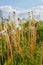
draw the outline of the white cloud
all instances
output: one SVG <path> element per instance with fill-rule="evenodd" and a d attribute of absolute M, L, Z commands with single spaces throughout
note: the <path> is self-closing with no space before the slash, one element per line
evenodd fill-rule
<path fill-rule="evenodd" d="M 15 12 L 17 11 L 10 6 L 0 6 L 0 10 L 2 11 L 2 15 L 0 16 L 7 17 L 9 16 L 7 15 L 11 15 L 12 17 L 11 13 L 12 14 L 14 10 Z"/>
<path fill-rule="evenodd" d="M 2 10 L 6 12 L 12 12 L 14 11 L 12 10 L 17 11 L 15 10 L 10 6 L 0 6 L 0 10 Z"/>
<path fill-rule="evenodd" d="M 38 7 L 33 7 L 32 9 L 34 13 L 35 16 L 36 14 L 36 18 L 37 18 L 41 20 L 43 20 L 43 6 L 36 6 Z"/>
<path fill-rule="evenodd" d="M 14 10 L 17 14 L 18 16 L 19 14 L 22 15 L 22 14 L 25 15 L 28 13 L 26 12 L 33 10 L 34 14 L 34 15 L 39 16 L 40 13 L 41 17 L 42 20 L 43 16 L 43 6 L 37 6 L 30 9 L 24 10 L 26 9 L 20 9 L 19 7 L 15 7 L 15 9 L 10 6 L 0 6 L 0 10 L 5 11 L 5 14 L 4 12 L 3 16 L 6 16 L 6 13 L 8 14 L 13 12 Z"/>
<path fill-rule="evenodd" d="M 41 0 L 42 1 L 43 3 L 43 0 Z"/>

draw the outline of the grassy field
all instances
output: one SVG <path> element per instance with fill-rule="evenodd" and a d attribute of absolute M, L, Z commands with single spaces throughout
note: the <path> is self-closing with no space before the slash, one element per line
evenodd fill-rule
<path fill-rule="evenodd" d="M 1 22 L 0 25 L 0 65 L 43 65 L 43 21 L 40 21 L 38 22 L 34 20 L 29 20 L 25 22 L 21 23 L 23 22 L 19 22 L 18 27 L 16 27 L 15 22 L 13 24 L 11 20 L 8 21 L 10 22 L 6 22 L 6 20 L 3 21 L 5 22 Z"/>

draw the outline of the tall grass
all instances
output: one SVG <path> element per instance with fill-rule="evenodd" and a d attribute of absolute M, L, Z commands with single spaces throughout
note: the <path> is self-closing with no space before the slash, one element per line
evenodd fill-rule
<path fill-rule="evenodd" d="M 42 21 L 37 23 L 34 19 L 33 12 L 32 13 L 32 20 L 29 18 L 30 17 L 30 13 L 28 11 L 29 16 L 28 15 L 28 21 L 24 22 L 26 23 L 22 22 L 24 23 L 21 22 L 17 25 L 19 25 L 17 28 L 15 22 L 16 24 L 15 16 L 14 17 L 14 22 L 13 24 L 10 18 L 8 22 L 7 23 L 5 19 L 4 21 L 4 25 L 2 22 L 0 25 L 0 65 L 43 65 L 43 26 L 40 25 L 43 25 L 43 22 Z M 15 15 L 15 11 L 14 14 Z"/>

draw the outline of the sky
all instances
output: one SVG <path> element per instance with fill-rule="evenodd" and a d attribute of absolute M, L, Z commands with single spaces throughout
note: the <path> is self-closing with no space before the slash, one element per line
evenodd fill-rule
<path fill-rule="evenodd" d="M 4 6 L 8 5 L 9 7 L 9 5 L 13 7 L 13 8 L 20 9 L 29 9 L 33 7 L 40 6 L 42 6 L 43 4 L 43 0 L 0 0 L 0 6 Z"/>
<path fill-rule="evenodd" d="M 39 13 L 40 13 L 41 17 L 40 18 L 43 19 L 43 0 L 0 0 L 0 9 L 2 9 L 3 11 L 5 11 L 5 13 L 3 14 L 3 16 L 6 16 L 6 12 L 7 12 L 7 14 L 9 14 L 9 12 L 13 12 L 15 9 L 16 13 L 18 13 L 19 15 L 21 15 L 21 16 L 24 15 L 24 16 L 27 16 L 25 15 L 27 11 L 28 12 L 28 10 L 34 10 L 35 14 L 37 16 L 37 15 L 39 16 Z M 21 14 L 22 12 L 23 14 Z M 41 13 L 40 12 L 41 12 Z"/>

